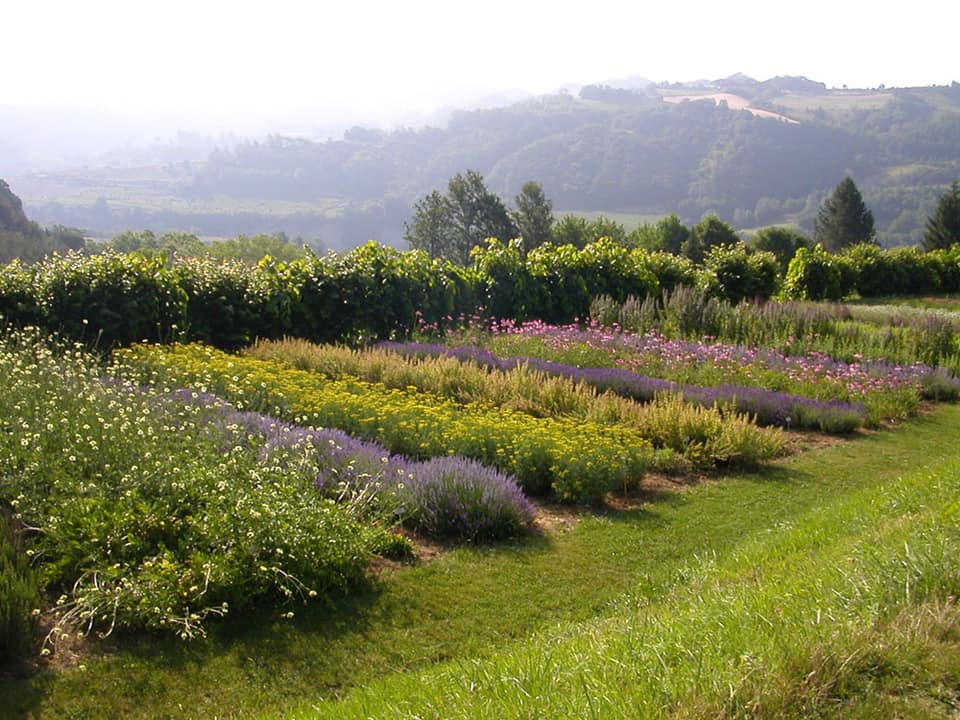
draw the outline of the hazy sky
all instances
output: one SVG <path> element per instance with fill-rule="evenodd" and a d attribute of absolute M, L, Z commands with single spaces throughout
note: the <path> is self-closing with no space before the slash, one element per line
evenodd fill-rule
<path fill-rule="evenodd" d="M 791 3 L 700 1 L 652 3 L 605 0 L 578 3 L 493 0 L 466 3 L 447 0 L 338 0 L 334 2 L 169 0 L 149 3 L 132 0 L 14 0 L 4 6 L 0 104 L 46 101 L 80 102 L 109 107 L 176 107 L 218 112 L 332 106 L 354 108 L 365 117 L 378 107 L 409 110 L 435 105 L 477 89 L 550 91 L 565 83 L 583 83 L 634 74 L 667 81 L 722 77 L 740 71 L 762 80 L 775 75 L 801 74 L 834 86 L 860 87 L 941 84 L 960 79 L 960 62 L 956 49 L 960 2 L 927 0 L 887 4 L 826 0 Z"/>

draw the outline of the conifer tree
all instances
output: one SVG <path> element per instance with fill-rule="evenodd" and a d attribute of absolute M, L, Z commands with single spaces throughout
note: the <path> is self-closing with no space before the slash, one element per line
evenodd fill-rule
<path fill-rule="evenodd" d="M 875 233 L 874 220 L 872 213 L 866 206 L 861 195 L 852 178 L 847 176 L 838 185 L 831 196 L 821 204 L 814 226 L 814 241 L 823 245 L 826 250 L 834 253 L 846 247 L 860 243 L 873 242 Z"/>
<path fill-rule="evenodd" d="M 960 241 L 960 182 L 954 180 L 947 192 L 940 196 L 934 215 L 928 218 L 922 243 L 925 250 L 946 249 Z"/>

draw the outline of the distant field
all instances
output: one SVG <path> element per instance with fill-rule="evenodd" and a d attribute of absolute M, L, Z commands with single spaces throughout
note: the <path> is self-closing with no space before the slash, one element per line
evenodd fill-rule
<path fill-rule="evenodd" d="M 652 214 L 621 212 L 598 211 L 569 209 L 555 210 L 555 215 L 558 219 L 564 215 L 577 215 L 582 216 L 592 221 L 600 217 L 604 217 L 622 224 L 628 232 L 644 224 L 651 224 L 656 222 L 664 216 L 663 214 Z"/>
<path fill-rule="evenodd" d="M 944 310 L 951 312 L 960 312 L 960 296 L 952 295 L 908 297 L 884 297 L 859 300 L 849 300 L 850 304 L 874 306 L 891 306 L 900 305 L 924 309 Z"/>
<path fill-rule="evenodd" d="M 826 94 L 814 95 L 785 94 L 777 97 L 772 101 L 775 105 L 795 111 L 815 111 L 821 108 L 827 112 L 836 112 L 848 110 L 880 108 L 893 101 L 894 95 L 889 92 L 881 92 L 866 90 L 833 90 Z"/>
<path fill-rule="evenodd" d="M 790 123 L 796 123 L 796 120 L 774 112 L 751 107 L 748 99 L 741 96 L 729 93 L 700 93 L 675 95 L 675 94 L 663 95 L 663 101 L 674 104 L 686 101 L 694 101 L 711 100 L 718 105 L 724 101 L 730 109 L 747 111 L 756 116 L 778 119 Z"/>
<path fill-rule="evenodd" d="M 134 208 L 183 214 L 223 214 L 252 213 L 274 216 L 313 214 L 331 218 L 341 217 L 344 209 L 344 202 L 331 198 L 313 202 L 235 198 L 221 195 L 202 199 L 186 199 L 175 191 L 183 180 L 165 175 L 156 169 L 144 168 L 141 174 L 119 170 L 120 177 L 109 179 L 96 172 L 88 174 L 74 173 L 61 175 L 50 173 L 13 177 L 8 181 L 27 207 L 56 203 L 66 207 L 90 206 L 102 198 L 113 208 Z"/>

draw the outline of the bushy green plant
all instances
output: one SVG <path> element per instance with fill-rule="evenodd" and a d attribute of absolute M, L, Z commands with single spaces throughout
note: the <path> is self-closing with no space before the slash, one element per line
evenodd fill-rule
<path fill-rule="evenodd" d="M 43 327 L 66 337 L 95 344 L 106 349 L 141 341 L 166 341 L 184 325 L 187 296 L 162 259 L 108 252 L 100 255 L 86 256 L 75 253 L 49 258 L 35 268 L 33 277 L 41 311 Z"/>
<path fill-rule="evenodd" d="M 830 254 L 819 245 L 812 248 L 799 248 L 796 254 L 789 264 L 783 287 L 783 294 L 787 299 L 808 300 L 839 300 L 856 288 L 857 276 L 855 266 L 844 256 Z"/>
<path fill-rule="evenodd" d="M 645 265 L 657 279 L 660 290 L 664 292 L 671 292 L 679 286 L 694 287 L 697 282 L 697 266 L 689 259 L 683 256 L 664 251 L 648 252 L 641 249 L 633 250 L 634 257 L 637 262 Z"/>
<path fill-rule="evenodd" d="M 314 487 L 315 471 L 307 464 L 297 463 L 295 449 L 268 451 L 266 437 L 247 432 L 243 427 L 210 424 L 208 405 L 187 403 L 122 382 L 100 379 L 102 370 L 94 358 L 71 348 L 54 348 L 33 336 L 12 336 L 0 344 L 0 415 L 8 426 L 0 434 L 0 499 L 30 531 L 25 536 L 26 551 L 36 559 L 39 582 L 58 602 L 51 612 L 57 626 L 108 633 L 115 628 L 157 628 L 188 636 L 202 633 L 208 618 L 264 601 L 279 603 L 339 591 L 360 580 L 365 565 L 385 530 L 359 522 L 350 508 L 320 496 Z"/>
<path fill-rule="evenodd" d="M 174 270 L 178 283 L 188 297 L 185 330 L 187 336 L 229 350 L 237 349 L 259 338 L 278 337 L 291 329 L 291 308 L 297 302 L 296 289 L 286 278 L 286 267 L 271 260 L 265 260 L 252 267 L 239 261 L 218 262 L 206 257 L 184 259 L 177 264 Z"/>
<path fill-rule="evenodd" d="M 0 667 L 12 666 L 25 657 L 33 638 L 34 631 L 33 610 L 39 607 L 40 601 L 37 584 L 26 557 L 14 533 L 9 513 L 0 506 Z"/>
<path fill-rule="evenodd" d="M 495 238 L 488 238 L 485 247 L 477 247 L 473 249 L 474 268 L 483 282 L 482 301 L 486 312 L 490 317 L 526 319 L 539 316 L 542 304 L 539 285 L 524 257 L 522 239 L 515 239 L 505 243 Z M 539 248 L 532 252 L 541 255 L 549 251 Z"/>
<path fill-rule="evenodd" d="M 43 318 L 33 274 L 30 269 L 22 265 L 17 259 L 0 267 L 0 328 L 9 325 L 17 327 L 35 326 L 39 324 Z"/>
<path fill-rule="evenodd" d="M 718 290 L 722 297 L 734 304 L 744 300 L 768 299 L 778 290 L 778 268 L 776 257 L 771 253 L 763 251 L 750 252 L 741 242 L 733 245 L 718 245 L 709 249 L 704 260 L 705 270 L 716 278 Z"/>

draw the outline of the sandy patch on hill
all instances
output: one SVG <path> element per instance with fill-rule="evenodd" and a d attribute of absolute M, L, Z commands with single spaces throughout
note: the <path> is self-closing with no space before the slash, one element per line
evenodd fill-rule
<path fill-rule="evenodd" d="M 675 96 L 664 96 L 663 101 L 674 104 L 686 101 L 698 101 L 711 100 L 717 105 L 725 102 L 730 109 L 747 111 L 756 116 L 775 119 L 792 124 L 799 124 L 796 120 L 774 112 L 751 107 L 749 102 L 746 98 L 730 93 L 713 93 L 711 94 L 679 95 Z"/>

